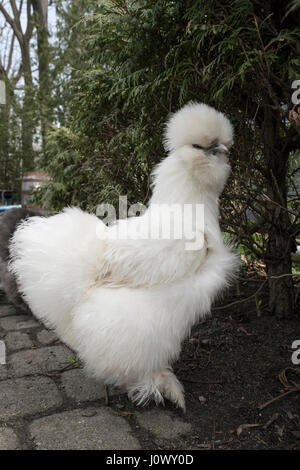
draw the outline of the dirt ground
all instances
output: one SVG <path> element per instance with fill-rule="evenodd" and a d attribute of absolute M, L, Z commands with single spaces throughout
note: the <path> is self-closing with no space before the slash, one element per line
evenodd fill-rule
<path fill-rule="evenodd" d="M 300 365 L 293 364 L 292 355 L 294 351 L 291 347 L 293 342 L 300 339 L 300 315 L 296 315 L 293 320 L 277 320 L 268 313 L 266 285 L 257 296 L 260 307 L 258 312 L 254 296 L 246 302 L 239 302 L 257 291 L 263 281 L 257 277 L 253 280 L 242 281 L 231 289 L 214 310 L 211 318 L 201 322 L 194 327 L 191 338 L 185 342 L 182 355 L 175 368 L 176 374 L 185 386 L 187 398 L 187 418 L 198 430 L 197 435 L 191 437 L 188 442 L 182 442 L 182 448 L 231 449 L 300 449 Z M 298 387 L 298 390 L 285 393 Z M 219 308 L 234 303 L 226 308 Z"/>

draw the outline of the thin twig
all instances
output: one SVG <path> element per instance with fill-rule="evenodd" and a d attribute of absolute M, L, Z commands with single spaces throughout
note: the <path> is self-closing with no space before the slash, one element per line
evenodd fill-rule
<path fill-rule="evenodd" d="M 274 402 L 290 394 L 291 393 L 295 392 L 300 391 L 300 386 L 297 386 L 278 396 L 259 406 L 258 408 L 261 410 L 263 409 Z"/>
<path fill-rule="evenodd" d="M 201 381 L 184 378 L 181 378 L 182 381 L 185 382 L 193 383 L 198 384 L 214 385 L 215 384 L 223 384 L 226 382 L 222 381 Z M 226 383 L 228 383 L 227 381 Z"/>
<path fill-rule="evenodd" d="M 288 273 L 283 275 L 275 276 L 268 276 L 266 280 L 263 281 L 261 285 L 254 294 L 253 294 L 246 298 L 236 301 L 230 303 L 226 305 L 217 307 L 213 307 L 212 310 L 221 310 L 232 306 L 238 304 L 243 303 L 251 299 L 256 297 L 257 295 L 262 289 L 269 279 L 280 279 L 285 277 L 289 277 L 293 276 L 298 277 L 300 276 L 300 273 Z"/>
<path fill-rule="evenodd" d="M 286 373 L 288 370 L 296 373 L 300 372 L 296 369 L 289 367 L 288 367 L 281 371 L 279 375 L 279 379 L 280 381 L 284 386 L 287 391 L 263 404 L 259 406 L 260 410 L 271 404 L 276 401 L 294 392 L 300 391 L 300 385 L 296 384 L 293 381 L 293 386 L 291 385 L 290 384 L 286 376 Z"/>
<path fill-rule="evenodd" d="M 245 302 L 255 297 L 262 289 L 267 282 L 267 280 L 265 280 L 257 290 L 255 293 L 246 298 L 236 301 L 230 303 L 226 305 L 218 307 L 215 307 L 211 310 L 221 310 L 232 306 L 238 304 Z"/>

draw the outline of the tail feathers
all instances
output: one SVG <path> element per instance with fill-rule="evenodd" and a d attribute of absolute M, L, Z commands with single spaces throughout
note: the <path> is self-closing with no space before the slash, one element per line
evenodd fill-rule
<path fill-rule="evenodd" d="M 103 240 L 98 238 L 98 230 L 105 226 L 96 216 L 85 213 L 76 208 L 69 208 L 60 213 L 48 218 L 40 217 L 32 217 L 24 221 L 15 232 L 10 245 L 11 259 L 9 269 L 16 277 L 19 289 L 34 314 L 52 328 L 56 328 L 58 333 L 62 337 L 67 334 L 70 327 L 70 316 L 72 310 L 95 282 L 101 262 L 103 247 Z"/>

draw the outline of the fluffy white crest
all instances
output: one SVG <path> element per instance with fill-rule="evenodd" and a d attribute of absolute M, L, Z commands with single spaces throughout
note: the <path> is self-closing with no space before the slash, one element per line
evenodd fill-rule
<path fill-rule="evenodd" d="M 213 108 L 203 103 L 190 102 L 178 111 L 172 115 L 166 125 L 164 140 L 166 150 L 172 152 L 186 145 L 191 145 L 196 144 L 207 148 L 213 142 L 220 143 L 226 145 L 229 149 L 232 144 L 233 136 L 233 129 L 230 122 L 223 113 L 217 111 Z"/>

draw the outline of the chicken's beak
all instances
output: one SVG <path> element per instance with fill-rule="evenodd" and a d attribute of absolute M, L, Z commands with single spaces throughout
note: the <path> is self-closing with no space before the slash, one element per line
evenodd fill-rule
<path fill-rule="evenodd" d="M 219 144 L 216 148 L 217 150 L 221 152 L 228 153 L 229 151 L 229 150 L 226 145 L 222 144 Z"/>

